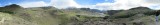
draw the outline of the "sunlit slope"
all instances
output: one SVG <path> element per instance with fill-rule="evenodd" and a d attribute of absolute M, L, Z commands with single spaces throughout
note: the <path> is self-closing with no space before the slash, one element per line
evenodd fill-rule
<path fill-rule="evenodd" d="M 45 8 L 47 9 L 41 8 L 25 8 L 27 9 L 22 9 L 19 11 L 15 13 L 17 14 L 14 14 L 14 15 L 24 19 L 28 21 L 36 23 L 38 25 L 57 25 L 61 23 L 61 19 L 55 18 L 59 16 L 56 16 L 52 15 L 52 11 L 57 11 L 51 8 Z"/>
<path fill-rule="evenodd" d="M 27 8 L 23 8 L 15 9 L 16 11 L 12 11 L 8 10 L 10 11 L 6 10 L 4 12 L 2 8 L 1 14 L 2 13 L 4 13 L 8 14 L 7 16 L 8 18 L 11 17 L 9 18 L 16 18 L 14 20 L 10 20 L 10 21 L 14 21 L 15 20 L 18 22 L 22 23 L 24 22 L 20 22 L 23 21 L 27 21 L 25 22 L 23 23 L 28 23 L 27 24 L 28 25 L 69 25 L 70 22 L 77 21 L 83 21 L 87 19 L 89 19 L 85 17 L 102 17 L 104 16 L 99 16 L 99 13 L 96 13 L 82 10 L 75 10 L 77 11 L 73 10 L 66 10 L 56 9 L 58 8 L 47 6 L 49 7 L 35 7 Z M 4 24 L 8 24 L 12 25 L 17 22 L 11 22 L 13 23 L 2 23 Z M 81 15 L 81 17 L 77 17 L 77 15 Z M 21 25 L 26 25 L 26 24 L 20 24 Z M 12 15 L 10 16 L 12 17 L 8 16 L 9 15 Z M 10 9 L 9 7 L 8 9 Z M 2 19 L 4 19 L 3 17 Z M 95 16 L 95 15 L 96 15 L 97 16 Z M 17 19 L 18 20 L 16 20 L 16 19 Z M 18 25 L 18 24 L 17 23 L 17 25 Z M 13 10 L 14 10 L 14 9 L 13 9 Z"/>
<path fill-rule="evenodd" d="M 1 22 L 0 20 L 0 25 L 36 25 L 38 24 L 25 20 L 25 19 L 14 16 L 12 14 L 4 13 L 0 12 L 0 18 Z"/>

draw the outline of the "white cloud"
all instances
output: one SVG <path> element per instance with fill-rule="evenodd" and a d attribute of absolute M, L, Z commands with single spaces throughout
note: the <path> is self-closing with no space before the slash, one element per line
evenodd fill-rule
<path fill-rule="evenodd" d="M 145 0 L 146 2 L 151 3 L 157 3 L 155 4 L 160 3 L 160 0 Z"/>
<path fill-rule="evenodd" d="M 140 6 L 149 7 L 153 9 L 160 9 L 160 7 L 158 8 L 159 7 L 155 8 L 153 8 L 150 6 L 157 5 L 159 3 L 160 3 L 159 1 L 160 1 L 160 0 L 150 0 L 151 1 L 143 0 L 115 0 L 115 3 L 109 3 L 103 2 L 105 3 L 99 3 L 94 6 L 96 8 L 97 8 L 105 10 L 119 10 L 123 9 L 126 10 L 131 8 Z M 155 1 L 157 2 L 154 2 Z"/>
<path fill-rule="evenodd" d="M 130 8 L 140 6 L 140 4 L 138 4 L 142 1 L 138 0 L 139 1 L 135 0 L 115 0 L 115 3 L 98 3 L 97 6 L 101 6 L 99 5 L 105 6 L 109 6 L 106 8 L 110 8 L 106 10 L 118 10 L 122 9 L 126 10 Z M 135 3 L 135 1 L 136 1 L 136 2 Z"/>
<path fill-rule="evenodd" d="M 80 7 L 79 3 L 78 5 L 74 0 L 52 0 L 53 7 L 54 6 L 60 8 L 73 7 Z"/>
<path fill-rule="evenodd" d="M 25 2 L 19 3 L 17 4 L 25 8 L 32 7 L 37 7 L 48 6 L 50 4 L 48 4 L 43 1 L 40 1 L 36 2 Z"/>
<path fill-rule="evenodd" d="M 53 6 L 58 7 L 56 8 L 60 8 L 73 7 L 71 6 L 76 7 L 87 7 L 95 9 L 104 10 L 121 10 L 121 9 L 125 10 L 135 7 L 142 6 L 149 7 L 153 9 L 160 9 L 160 7 L 153 8 L 152 6 L 159 5 L 160 5 L 160 0 L 113 0 L 116 2 L 112 3 L 105 2 L 103 3 L 98 3 L 95 5 L 80 5 L 73 0 L 52 0 L 52 2 L 51 2 Z"/>

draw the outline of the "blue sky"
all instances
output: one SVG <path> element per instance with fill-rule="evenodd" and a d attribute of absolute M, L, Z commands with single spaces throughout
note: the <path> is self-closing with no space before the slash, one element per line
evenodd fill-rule
<path fill-rule="evenodd" d="M 94 5 L 98 3 L 102 3 L 106 1 L 104 0 L 75 0 L 76 2 L 82 5 Z"/>
<path fill-rule="evenodd" d="M 81 5 L 96 5 L 98 3 L 105 3 L 103 2 L 113 3 L 115 1 L 113 0 L 76 0 L 74 1 Z"/>
<path fill-rule="evenodd" d="M 1 0 L 0 3 L 1 5 L 0 6 L 4 6 L 10 4 L 10 3 L 15 4 L 17 4 L 23 2 L 33 2 L 40 1 L 44 1 L 46 3 L 50 3 L 51 0 Z M 74 1 L 81 5 L 96 5 L 97 3 L 101 3 L 106 2 L 113 3 L 115 1 L 113 0 L 106 0 L 108 1 L 104 0 L 76 0 Z"/>
<path fill-rule="evenodd" d="M 52 0 L 0 0 L 0 5 L 1 3 L 0 7 L 1 6 L 9 5 L 10 3 L 15 4 L 17 4 L 23 2 L 32 2 L 43 1 L 46 3 L 48 3 Z"/>
<path fill-rule="evenodd" d="M 96 9 L 105 10 L 113 10 L 126 9 L 124 10 L 128 9 L 139 6 L 143 6 L 152 8 L 153 9 L 160 9 L 160 2 L 157 0 L 148 0 L 150 1 L 146 0 L 0 0 L 0 6 L 3 6 L 11 4 L 17 4 L 23 7 L 27 7 L 25 8 L 30 7 L 36 7 L 49 6 L 53 6 L 59 8 L 74 7 L 72 6 L 77 7 L 87 7 Z M 61 4 L 60 5 L 60 3 L 61 3 Z"/>

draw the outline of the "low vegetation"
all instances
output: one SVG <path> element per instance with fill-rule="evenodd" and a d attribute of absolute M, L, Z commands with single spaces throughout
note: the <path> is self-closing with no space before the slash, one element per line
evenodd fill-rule
<path fill-rule="evenodd" d="M 62 9 L 58 9 L 54 7 L 50 6 L 44 7 L 37 7 L 27 8 L 23 8 L 15 4 L 7 6 L 3 7 L 0 7 L 1 8 L 0 11 L 0 25 L 143 25 L 141 24 L 149 25 L 155 22 L 154 19 L 154 17 L 156 10 L 153 10 L 146 7 L 138 7 L 127 10 L 116 10 L 106 11 L 102 11 L 94 9 L 86 8 L 76 8 Z M 104 13 L 106 14 L 103 14 Z"/>
<path fill-rule="evenodd" d="M 152 10 L 148 8 L 144 7 L 136 7 L 138 8 L 134 8 L 132 9 L 119 12 L 113 15 L 112 16 L 116 18 L 127 18 L 133 16 L 137 14 L 141 14 L 150 15 L 154 15 L 156 11 L 157 10 Z"/>

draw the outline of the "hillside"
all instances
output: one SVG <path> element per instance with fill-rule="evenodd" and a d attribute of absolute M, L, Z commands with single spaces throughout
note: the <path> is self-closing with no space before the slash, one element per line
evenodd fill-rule
<path fill-rule="evenodd" d="M 0 7 L 1 8 L 0 12 L 1 10 L 0 15 L 3 15 L 1 16 L 0 17 L 2 18 L 0 18 L 2 22 L 5 22 L 0 24 L 1 25 L 64 25 L 68 24 L 73 21 L 78 21 L 74 19 L 77 19 L 81 21 L 85 20 L 85 17 L 100 17 L 99 14 L 100 13 L 88 12 L 90 11 L 76 10 L 72 10 L 62 9 L 58 9 L 54 7 L 50 6 L 44 7 L 37 7 L 27 8 L 23 8 L 18 5 L 14 4 L 10 5 L 4 7 Z M 77 17 L 77 15 L 83 16 L 81 17 Z M 102 13 L 102 15 L 101 18 L 103 15 Z M 78 11 L 80 12 L 77 12 Z M 92 15 L 93 14 L 95 15 Z"/>
<path fill-rule="evenodd" d="M 88 20 L 77 22 L 79 23 L 75 22 L 77 23 L 73 25 L 155 25 L 156 24 L 155 21 L 156 23 L 155 18 L 155 14 L 157 14 L 156 11 L 158 10 L 153 10 L 146 7 L 137 7 L 127 10 L 118 10 L 120 11 L 116 10 L 113 10 L 106 12 L 109 14 L 112 14 L 107 12 L 112 12 L 113 12 L 113 15 L 106 16 L 103 18 L 102 18 L 88 19 Z M 159 15 L 158 17 L 160 17 Z M 115 12 L 116 12 L 116 13 L 115 14 Z M 158 21 L 159 21 L 159 20 L 158 19 Z"/>
<path fill-rule="evenodd" d="M 135 8 L 134 8 L 127 10 L 116 13 L 113 15 L 111 16 L 116 18 L 118 17 L 119 18 L 127 18 L 133 16 L 137 14 L 141 14 L 150 15 L 155 15 L 156 10 L 153 10 L 146 7 L 137 7 Z"/>
<path fill-rule="evenodd" d="M 0 7 L 1 8 L 0 11 L 1 11 L 0 14 L 0 25 L 154 25 L 155 23 L 155 14 L 157 13 L 154 13 L 158 10 L 153 10 L 146 7 L 137 7 L 127 10 L 109 10 L 105 12 L 105 15 L 103 11 L 103 14 L 102 11 L 94 9 L 86 8 L 73 8 L 63 9 L 59 9 L 55 7 L 50 6 L 42 7 L 37 7 L 25 8 L 18 6 L 20 5 L 12 4 L 12 5 L 4 6 L 5 7 Z"/>

